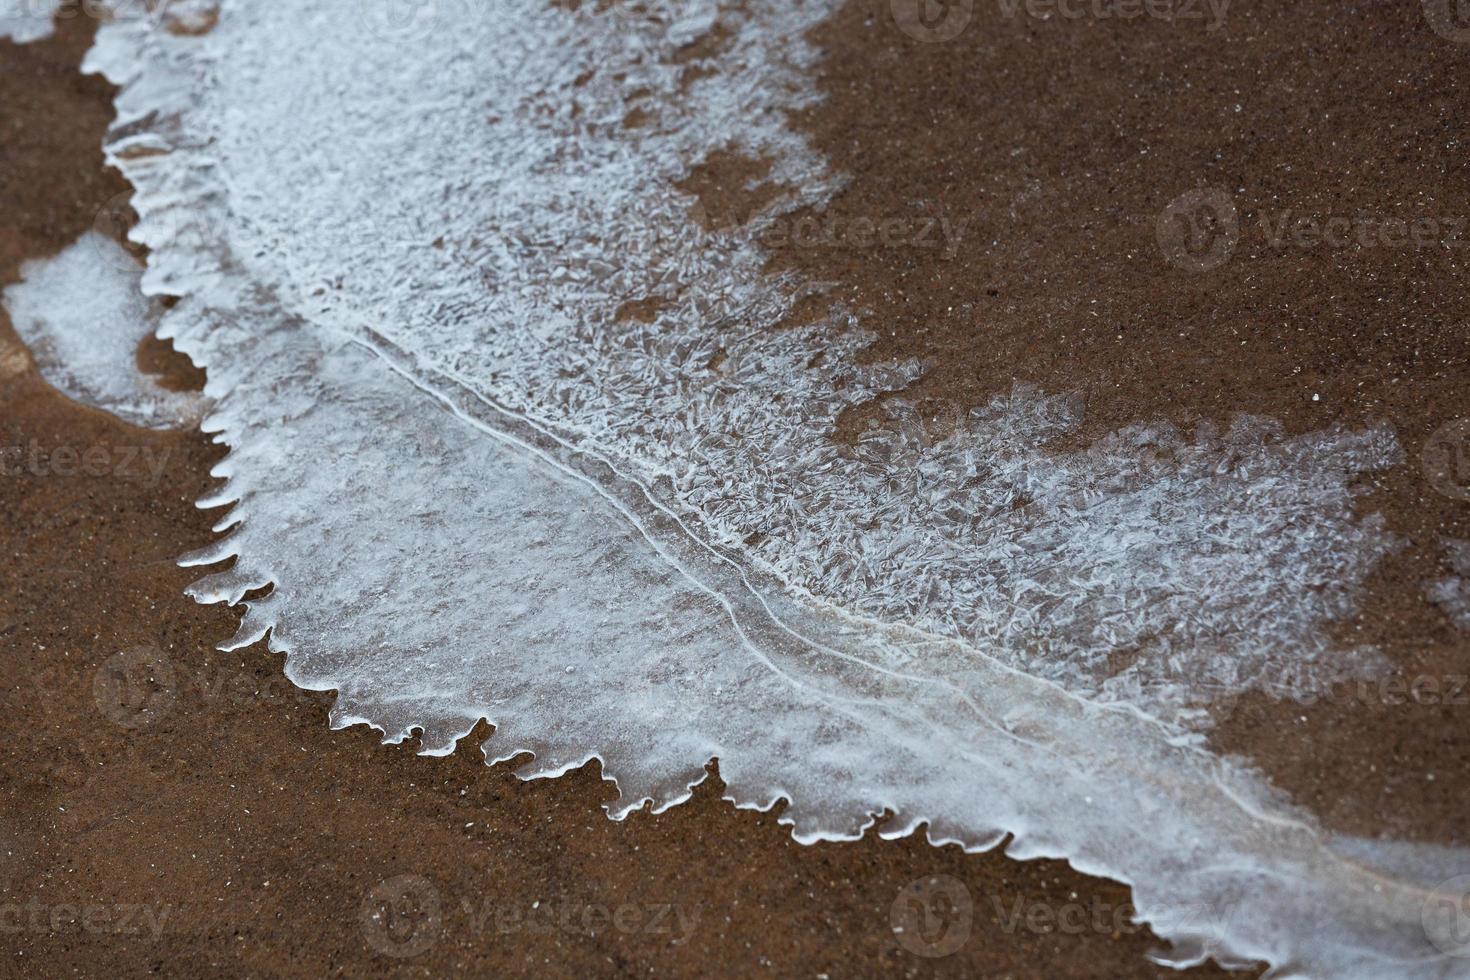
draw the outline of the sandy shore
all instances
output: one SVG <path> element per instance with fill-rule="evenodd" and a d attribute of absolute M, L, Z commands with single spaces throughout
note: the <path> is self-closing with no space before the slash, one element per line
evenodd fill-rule
<path fill-rule="evenodd" d="M 234 631 L 235 613 L 188 602 L 174 557 L 210 541 L 213 516 L 194 509 L 219 451 L 200 435 L 146 433 L 66 401 L 41 382 L 0 314 L 0 445 L 19 450 L 0 485 L 5 745 L 0 771 L 0 924 L 7 958 L 35 974 L 282 974 L 298 972 L 842 976 L 886 973 L 1036 977 L 1177 976 L 1143 959 L 1158 941 L 1127 921 L 1129 890 L 1048 861 L 1023 863 L 905 841 L 798 847 L 771 816 L 733 810 L 710 780 L 688 805 L 611 824 L 597 807 L 610 794 L 592 766 L 553 782 L 526 784 L 464 752 L 438 761 L 326 726 L 327 698 L 294 690 L 261 646 L 226 656 L 212 647 Z M 1395 241 L 1397 220 L 1433 219 L 1441 239 L 1470 208 L 1463 170 L 1467 52 L 1429 31 L 1415 3 L 1347 13 L 1325 4 L 1230 4 L 1226 24 L 1035 18 L 983 3 L 949 40 L 922 40 L 895 28 L 887 2 L 853 2 L 817 35 L 828 102 L 801 123 L 852 183 L 821 221 L 903 220 L 906 247 L 775 245 L 774 265 L 804 272 L 893 324 L 873 357 L 930 357 L 936 367 L 908 397 L 964 406 L 1024 380 L 1085 395 L 1091 435 L 1145 417 L 1187 425 L 1244 410 L 1279 417 L 1294 431 L 1383 420 L 1394 424 L 1411 462 L 1378 478 L 1364 507 L 1382 512 L 1407 544 L 1377 575 L 1364 613 L 1341 633 L 1385 646 L 1407 679 L 1432 675 L 1446 685 L 1433 703 L 1348 693 L 1309 707 L 1253 695 L 1229 710 L 1215 742 L 1249 758 L 1336 829 L 1464 843 L 1470 707 L 1447 696 L 1454 677 L 1470 673 L 1470 646 L 1423 597 L 1422 580 L 1443 574 L 1438 539 L 1470 536 L 1470 507 L 1435 488 L 1420 464 L 1424 443 L 1450 419 L 1470 416 L 1462 254 L 1448 247 L 1274 242 L 1283 211 L 1320 218 L 1368 216 Z M 21 261 L 57 252 L 115 207 L 126 188 L 97 149 L 111 112 L 108 87 L 75 71 L 93 25 L 78 15 L 49 42 L 0 50 L 0 285 L 14 280 Z M 1237 208 L 1235 244 L 1181 265 L 1157 241 L 1158 219 L 1184 191 L 1223 188 Z M 714 221 L 738 220 L 750 196 L 731 190 L 761 163 L 717 159 L 690 183 Z M 139 362 L 182 386 L 200 379 L 156 345 Z M 930 922 L 904 916 L 927 902 Z M 849 418 L 849 435 L 878 415 Z"/>

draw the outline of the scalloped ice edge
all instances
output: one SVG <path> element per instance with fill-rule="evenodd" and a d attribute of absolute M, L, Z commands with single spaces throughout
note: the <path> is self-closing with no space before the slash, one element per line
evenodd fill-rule
<path fill-rule="evenodd" d="M 225 195 L 213 181 L 208 138 L 183 126 L 193 84 L 208 84 L 207 63 L 186 38 L 159 36 L 138 23 L 103 26 L 86 64 L 122 86 L 107 154 L 137 188 L 134 238 L 153 249 L 143 290 L 183 297 L 158 331 L 210 371 L 207 392 L 219 406 L 203 427 L 232 451 L 213 471 L 228 482 L 199 506 L 235 505 L 216 527 L 234 533 L 183 561 L 198 566 L 237 557 L 236 567 L 201 580 L 190 591 L 197 600 L 239 603 L 250 589 L 273 582 L 277 591 L 251 604 L 229 649 L 268 637 L 271 650 L 287 654 L 287 675 L 302 688 L 338 691 L 332 725 L 368 724 L 395 742 L 422 731 L 426 754 L 446 754 L 482 717 L 497 728 L 484 753 L 491 763 L 532 752 L 525 778 L 553 777 L 596 758 L 624 796 L 608 813 L 618 820 L 650 801 L 660 810 L 686 800 L 716 756 L 735 806 L 765 810 L 786 799 L 782 821 L 802 843 L 859 838 L 885 810 L 895 815 L 879 834 L 888 840 L 926 828 L 926 839 L 984 851 L 1011 837 L 1006 853 L 1018 859 L 1053 857 L 1133 887 L 1140 920 L 1177 945 L 1168 962 L 1183 967 L 1212 956 L 1230 965 L 1267 960 L 1274 976 L 1454 976 L 1456 963 L 1435 950 L 1421 923 L 1421 907 L 1434 892 L 1388 875 L 1362 845 L 1346 858 L 1308 816 L 1282 804 L 1255 774 L 1203 752 L 1177 732 L 1129 706 L 1093 704 L 959 643 L 789 597 L 754 565 L 702 533 L 690 514 L 674 513 L 633 476 L 433 370 L 371 331 L 345 336 L 283 313 L 268 283 L 252 282 L 215 229 L 226 227 Z M 445 711 L 436 695 L 405 683 L 386 691 L 306 670 L 304 655 L 333 624 L 320 621 L 304 632 L 281 613 L 314 586 L 279 573 L 271 516 L 258 513 L 261 499 L 310 500 L 312 488 L 271 484 L 336 451 L 348 468 L 371 450 L 402 463 L 404 479 L 452 479 L 461 467 L 475 478 L 454 486 L 454 504 L 500 500 L 476 485 L 491 465 L 508 474 L 506 485 L 555 491 L 520 525 L 580 519 L 582 529 L 605 530 L 620 558 L 656 579 L 648 592 L 722 606 L 764 668 L 741 667 L 741 704 L 824 715 L 819 733 L 853 742 L 868 756 L 808 742 L 805 757 L 742 758 L 764 750 L 723 729 L 713 738 L 678 717 L 701 708 L 694 700 L 642 705 L 658 715 L 649 723 L 609 716 L 601 747 L 560 740 L 557 720 L 590 704 L 560 693 L 561 678 L 538 678 L 553 694 L 516 693 L 542 713 L 535 723 L 479 701 Z M 398 427 L 340 447 L 274 432 L 279 420 L 348 432 L 365 407 L 392 415 Z M 413 455 L 413 436 L 451 416 L 479 437 L 427 472 Z M 905 650 L 915 647 L 964 667 L 959 685 L 905 672 Z M 353 410 L 334 416 L 309 394 L 350 379 Z M 351 491 L 340 504 L 382 521 L 394 515 Z M 298 534 L 311 530 L 311 511 L 274 515 Z M 710 636 L 729 625 L 695 608 Z M 933 740 L 945 739 L 946 766 L 933 768 Z M 389 656 L 435 657 L 435 651 L 405 646 Z M 735 669 L 711 658 L 710 671 Z M 722 718 L 701 717 L 715 731 Z"/>

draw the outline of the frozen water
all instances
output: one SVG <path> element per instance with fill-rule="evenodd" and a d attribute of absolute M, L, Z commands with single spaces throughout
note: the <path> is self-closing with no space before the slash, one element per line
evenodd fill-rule
<path fill-rule="evenodd" d="M 168 428 L 200 421 L 204 403 L 197 395 L 165 390 L 135 367 L 139 343 L 154 332 L 161 309 L 142 295 L 138 283 L 143 270 L 121 245 L 96 232 L 90 232 L 53 258 L 29 261 L 21 267 L 21 281 L 7 288 L 2 299 L 16 331 L 31 349 L 43 378 L 69 397 L 108 411 L 139 427 Z"/>
<path fill-rule="evenodd" d="M 140 239 L 173 253 L 149 274 L 154 290 L 188 292 L 215 271 L 202 263 L 224 242 L 280 306 L 308 322 L 351 335 L 368 326 L 412 354 L 415 361 L 617 460 L 729 546 L 752 540 L 745 557 L 796 589 L 874 617 L 965 640 L 1010 663 L 1084 693 L 1129 701 L 1173 718 L 1222 691 L 1253 685 L 1294 691 L 1373 668 L 1372 651 L 1330 649 L 1319 627 L 1349 612 L 1362 579 L 1393 542 L 1376 519 L 1354 520 L 1349 485 L 1355 474 L 1399 459 L 1390 432 L 1326 432 L 1288 440 L 1268 421 L 1242 418 L 1229 432 L 1180 433 L 1163 424 L 1130 427 L 1083 453 L 1051 455 L 1044 445 L 1081 421 L 1067 399 L 1022 388 L 972 412 L 956 433 L 938 439 L 904 401 L 887 402 L 896 423 L 846 449 L 830 439 L 841 410 L 918 376 L 920 364 L 863 370 L 851 356 L 868 338 L 846 310 L 804 329 L 773 331 L 806 284 L 766 277 L 756 236 L 701 235 L 686 217 L 692 201 L 672 188 L 697 162 L 736 139 L 742 152 L 773 161 L 770 182 L 803 189 L 773 202 L 765 216 L 828 196 L 839 184 L 781 115 L 812 100 L 801 34 L 821 12 L 726 14 L 720 24 L 733 35 L 715 73 L 687 85 L 667 21 L 612 10 L 599 14 L 519 7 L 509 26 L 478 6 L 391 32 L 332 7 L 236 9 L 209 39 L 223 53 L 189 118 L 214 140 L 186 169 L 152 145 L 160 139 L 123 122 L 112 152 L 176 176 L 149 199 Z M 204 228 L 188 209 L 191 182 L 228 205 L 228 216 Z M 619 306 L 651 296 L 668 304 L 652 323 L 614 320 Z M 654 114 L 650 125 L 630 132 L 620 124 L 637 107 Z M 205 244 L 183 256 L 177 235 Z M 272 37 L 261 47 L 227 38 Z M 206 341 L 195 356 L 216 362 Z"/>
<path fill-rule="evenodd" d="M 1133 884 L 1140 912 L 1190 960 L 1210 952 L 1333 976 L 1453 976 L 1453 963 L 1425 932 L 1420 911 L 1433 892 L 1396 852 L 1392 872 L 1370 846 L 1333 839 L 1236 763 L 1207 754 L 1198 733 L 1212 698 L 1256 687 L 1301 693 L 1380 666 L 1373 650 L 1333 647 L 1324 627 L 1351 612 L 1368 571 L 1395 543 L 1378 519 L 1353 516 L 1352 478 L 1401 459 L 1390 431 L 1330 431 L 1289 438 L 1268 420 L 1241 418 L 1226 432 L 1139 423 L 1082 452 L 1051 454 L 1045 445 L 1080 422 L 1067 397 L 1017 388 L 938 433 L 898 398 L 889 425 L 844 448 L 830 438 L 841 410 L 916 379 L 923 364 L 859 367 L 864 311 L 838 308 L 806 328 L 772 329 L 815 284 L 764 274 L 761 223 L 829 197 L 842 181 L 785 120 L 814 99 L 805 33 L 832 4 L 537 5 L 427 4 L 409 18 L 374 17 L 371 3 L 286 1 L 269 5 L 174 3 L 155 21 L 105 25 L 89 63 L 123 87 L 108 154 L 136 185 L 137 239 L 152 250 L 144 292 L 180 296 L 159 330 L 209 371 L 210 430 L 232 450 L 218 469 L 228 537 L 190 560 L 238 562 L 194 587 L 200 600 L 238 602 L 255 586 L 276 586 L 248 608 L 237 644 L 268 636 L 299 685 L 339 691 L 334 724 L 370 723 L 395 740 L 421 730 L 427 751 L 444 753 L 483 716 L 496 726 L 488 757 L 534 753 L 527 775 L 553 775 L 596 757 L 621 791 L 611 813 L 680 802 L 714 755 L 738 805 L 791 804 L 783 816 L 802 840 L 854 837 L 887 808 L 885 831 L 988 847 L 1012 833 L 1011 854 L 1055 856 Z M 778 195 L 742 234 L 700 232 L 676 184 L 714 150 L 767 159 Z M 626 301 L 663 301 L 651 324 L 617 318 Z"/>
<path fill-rule="evenodd" d="M 0 40 L 7 39 L 19 45 L 49 38 L 54 32 L 54 19 L 62 4 L 62 0 L 0 0 Z"/>
<path fill-rule="evenodd" d="M 1428 583 L 1427 592 L 1430 600 L 1437 603 L 1458 629 L 1470 631 L 1470 541 L 1446 539 L 1443 544 L 1447 561 L 1454 574 Z"/>

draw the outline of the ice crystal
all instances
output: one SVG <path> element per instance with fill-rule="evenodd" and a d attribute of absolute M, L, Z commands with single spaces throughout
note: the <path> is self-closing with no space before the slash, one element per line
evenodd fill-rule
<path fill-rule="evenodd" d="M 1288 436 L 1267 420 L 1242 417 L 1222 431 L 1140 422 L 1075 453 L 1047 448 L 1080 422 L 1070 398 L 1022 387 L 997 396 L 940 431 L 900 398 L 887 399 L 888 422 L 845 447 L 831 437 L 841 411 L 920 377 L 924 364 L 860 365 L 865 312 L 837 307 L 807 327 L 775 328 L 819 284 L 766 274 L 760 230 L 795 207 L 823 205 L 843 182 L 786 120 L 815 99 L 806 33 L 833 5 L 765 2 L 562 6 L 500 3 L 425 8 L 406 20 L 371 17 L 371 3 L 174 4 L 162 25 L 123 21 L 104 27 L 90 63 L 123 87 L 108 153 L 137 186 L 138 239 L 152 250 L 145 291 L 182 297 L 159 330 L 209 369 L 210 429 L 232 450 L 219 469 L 226 538 L 191 561 L 238 560 L 195 586 L 200 600 L 234 602 L 269 581 L 275 590 L 249 606 L 236 644 L 268 636 L 297 684 L 338 691 L 335 724 L 365 722 L 443 753 L 482 716 L 496 725 L 489 758 L 534 753 L 528 775 L 552 775 L 596 757 L 622 793 L 612 813 L 681 801 L 713 755 L 739 805 L 791 804 L 783 816 L 802 840 L 853 837 L 889 809 L 885 831 L 990 847 L 1012 833 L 1011 854 L 1055 856 L 1133 884 L 1141 916 L 1178 944 L 1178 959 L 1259 957 L 1336 976 L 1451 975 L 1419 917 L 1429 891 L 1386 872 L 1282 803 L 1250 772 L 1201 748 L 1199 711 L 1216 695 L 1257 687 L 1300 692 L 1377 666 L 1373 652 L 1332 647 L 1324 626 L 1352 611 L 1364 578 L 1394 541 L 1378 519 L 1353 516 L 1352 478 L 1400 459 L 1392 433 L 1375 429 Z M 767 161 L 778 194 L 740 230 L 701 231 L 678 184 L 721 149 Z M 617 317 L 626 302 L 658 299 L 652 322 Z"/>

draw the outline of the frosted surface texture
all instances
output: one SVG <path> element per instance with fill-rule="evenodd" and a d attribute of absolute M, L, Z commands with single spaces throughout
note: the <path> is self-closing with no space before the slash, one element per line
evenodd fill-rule
<path fill-rule="evenodd" d="M 201 397 L 163 389 L 135 367 L 138 344 L 154 332 L 161 310 L 139 292 L 141 269 L 123 247 L 100 233 L 90 232 L 53 258 L 24 263 L 21 270 L 22 280 L 6 289 L 2 300 L 15 330 L 31 349 L 42 376 L 69 398 L 107 410 L 133 424 L 153 428 L 169 428 L 198 421 L 204 410 Z"/>
<path fill-rule="evenodd" d="M 61 7 L 61 0 L 0 0 L 0 40 L 7 39 L 19 45 L 45 39 L 54 34 L 54 17 Z"/>
<path fill-rule="evenodd" d="M 1443 543 L 1446 560 L 1454 574 L 1428 583 L 1427 590 L 1429 598 L 1439 606 L 1458 629 L 1470 631 L 1470 541 L 1446 539 Z"/>
<path fill-rule="evenodd" d="M 871 336 L 863 311 L 837 308 L 806 328 L 772 329 L 815 284 L 765 275 L 755 232 L 793 207 L 822 204 L 843 181 L 785 121 L 815 99 L 805 33 L 832 5 L 660 3 L 600 10 L 506 3 L 428 5 L 405 19 L 373 18 L 359 2 L 172 4 L 160 22 L 105 26 L 89 63 L 123 87 L 108 153 L 136 185 L 137 239 L 153 250 L 144 292 L 181 296 L 159 330 L 208 369 L 215 412 L 204 424 L 232 449 L 219 469 L 226 538 L 191 561 L 239 560 L 194 587 L 200 600 L 233 602 L 270 581 L 275 591 L 249 606 L 237 644 L 268 636 L 298 685 L 339 691 L 335 724 L 371 723 L 393 740 L 421 730 L 427 752 L 445 752 L 482 716 L 496 725 L 488 758 L 534 753 L 526 775 L 553 775 L 596 757 L 622 793 L 611 814 L 680 802 L 716 755 L 733 800 L 746 807 L 791 801 L 783 817 L 802 841 L 856 836 L 887 808 L 884 831 L 993 847 L 1009 833 L 1017 857 L 1050 855 L 1133 884 L 1141 916 L 1178 945 L 1176 960 L 1255 958 L 1322 977 L 1453 976 L 1456 966 L 1421 914 L 1432 891 L 1399 852 L 1332 838 L 1236 763 L 1207 754 L 1199 737 L 1213 699 L 1255 687 L 1299 693 L 1381 668 L 1374 650 L 1333 647 L 1324 627 L 1353 610 L 1365 576 L 1395 543 L 1378 519 L 1353 516 L 1352 478 L 1401 459 L 1390 431 L 1328 431 L 1288 439 L 1270 420 L 1240 418 L 1225 432 L 1140 422 L 1079 453 L 1049 454 L 1045 444 L 1080 422 L 1069 398 L 1020 387 L 979 407 L 942 437 L 898 398 L 888 427 L 844 448 L 830 438 L 839 411 L 919 377 L 923 364 L 858 367 L 855 356 Z M 742 234 L 700 232 L 676 183 L 720 148 L 770 161 L 769 182 L 786 187 Z M 625 302 L 662 300 L 651 324 L 616 318 Z M 1456 855 L 1418 864 L 1448 872 Z"/>

